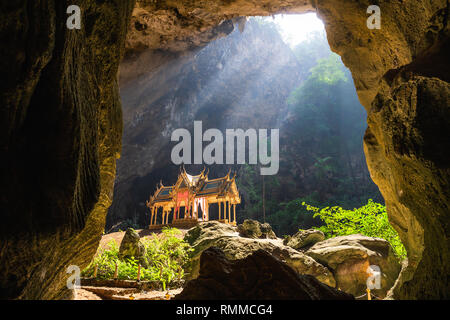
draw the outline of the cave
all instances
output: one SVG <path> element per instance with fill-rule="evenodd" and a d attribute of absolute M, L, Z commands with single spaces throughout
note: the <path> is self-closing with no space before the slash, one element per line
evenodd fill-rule
<path fill-rule="evenodd" d="M 382 17 L 380 29 L 369 29 L 366 24 L 369 1 L 338 2 L 333 0 L 267 1 L 255 2 L 244 0 L 193 3 L 189 1 L 77 1 L 82 11 L 81 30 L 68 30 L 66 26 L 68 4 L 58 1 L 24 1 L 1 3 L 1 69 L 4 75 L 1 83 L 2 127 L 1 201 L 2 213 L 0 252 L 0 299 L 62 299 L 72 297 L 66 287 L 67 265 L 86 266 L 95 253 L 105 225 L 107 211 L 112 202 L 117 160 L 121 154 L 122 114 L 118 83 L 119 63 L 121 85 L 176 58 L 187 56 L 215 39 L 233 32 L 233 21 L 238 23 L 245 17 L 295 13 L 316 12 L 325 24 L 329 45 L 351 71 L 360 102 L 366 110 L 368 127 L 364 137 L 364 149 L 371 177 L 378 186 L 386 202 L 390 222 L 397 231 L 408 252 L 408 261 L 391 291 L 393 299 L 448 299 L 449 252 L 448 247 L 450 191 L 450 141 L 447 128 L 450 123 L 448 64 L 449 48 L 448 1 L 377 1 Z"/>

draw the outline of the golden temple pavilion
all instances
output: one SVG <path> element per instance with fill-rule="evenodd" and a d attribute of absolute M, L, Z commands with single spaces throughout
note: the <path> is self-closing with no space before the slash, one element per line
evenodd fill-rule
<path fill-rule="evenodd" d="M 182 168 L 175 184 L 171 186 L 164 186 L 161 181 L 154 194 L 149 199 L 146 204 L 150 211 L 151 218 L 149 228 L 156 229 L 166 225 L 168 226 L 184 228 L 194 226 L 200 221 L 209 221 L 209 208 L 211 204 L 217 203 L 219 211 L 218 221 L 231 224 L 236 225 L 236 205 L 241 203 L 241 199 L 235 182 L 236 174 L 231 177 L 229 171 L 227 175 L 223 177 L 215 179 L 209 179 L 205 169 L 198 175 L 190 175 Z M 161 214 L 161 224 L 157 224 L 157 216 Z M 183 217 L 180 208 L 184 208 Z M 171 221 L 168 220 L 171 215 Z"/>

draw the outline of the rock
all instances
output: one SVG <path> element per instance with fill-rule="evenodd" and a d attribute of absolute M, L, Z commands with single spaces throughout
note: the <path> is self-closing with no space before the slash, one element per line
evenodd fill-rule
<path fill-rule="evenodd" d="M 175 300 L 252 300 L 275 300 L 279 299 L 288 300 L 328 300 L 332 299 L 341 300 L 350 300 L 354 298 L 350 295 L 326 285 L 309 275 L 300 275 L 286 264 L 277 259 L 272 255 L 263 250 L 257 250 L 243 259 L 234 260 L 228 259 L 225 253 L 217 247 L 211 247 L 202 253 L 200 260 L 200 274 L 198 278 L 187 283 L 184 289 L 179 295 L 175 296 Z"/>
<path fill-rule="evenodd" d="M 389 242 L 383 239 L 354 234 L 354 235 L 334 237 L 317 243 L 304 253 L 332 270 L 336 281 L 336 286 L 342 290 L 357 296 L 365 294 L 367 286 L 367 280 L 371 273 L 368 269 L 371 265 L 379 266 L 381 273 L 381 288 L 372 290 L 374 294 L 379 297 L 384 298 L 387 292 L 393 285 L 400 271 L 401 267 L 397 258 L 394 254 Z"/>
<path fill-rule="evenodd" d="M 128 228 L 122 240 L 119 250 L 119 259 L 123 260 L 124 259 L 128 259 L 133 258 L 139 261 L 139 262 L 144 268 L 148 268 L 148 262 L 146 258 L 146 250 L 144 244 L 141 243 L 139 234 L 132 228 Z"/>
<path fill-rule="evenodd" d="M 277 239 L 277 237 L 275 233 L 272 229 L 270 225 L 268 223 L 264 223 L 260 225 L 260 229 L 262 233 L 262 237 L 264 238 L 271 239 Z"/>
<path fill-rule="evenodd" d="M 217 221 L 207 221 L 196 226 L 188 231 L 184 237 L 184 240 L 188 242 L 194 249 L 194 256 L 199 255 L 200 252 L 206 249 L 219 239 L 223 237 L 238 236 L 238 233 L 236 232 L 236 228 L 228 224 L 221 223 Z"/>
<path fill-rule="evenodd" d="M 210 221 L 201 224 L 189 230 L 184 239 L 193 247 L 194 251 L 192 252 L 191 269 L 187 279 L 193 279 L 199 276 L 200 262 L 200 257 L 203 251 L 213 246 L 217 247 L 222 250 L 226 257 L 231 260 L 238 260 L 246 257 L 256 251 L 262 249 L 283 261 L 300 274 L 309 274 L 315 277 L 322 282 L 331 286 L 335 286 L 335 281 L 331 271 L 310 257 L 283 244 L 281 239 L 253 239 L 240 237 L 235 227 L 215 221 Z"/>
<path fill-rule="evenodd" d="M 239 235 L 243 237 L 257 239 L 262 237 L 262 232 L 260 227 L 260 223 L 258 221 L 246 219 L 243 223 L 243 224 L 238 225 L 238 229 Z"/>
<path fill-rule="evenodd" d="M 373 180 L 378 185 L 386 204 L 389 220 L 397 232 L 408 253 L 407 265 L 403 268 L 398 281 L 392 291 L 392 297 L 396 299 L 450 299 L 450 278 L 442 279 L 442 275 L 450 273 L 450 264 L 444 261 L 450 261 L 449 241 L 450 201 L 450 141 L 447 129 L 450 125 L 450 84 L 437 74 L 430 78 L 422 76 L 422 70 L 430 67 L 429 63 L 443 66 L 449 63 L 442 57 L 450 55 L 450 48 L 440 58 L 433 53 L 425 56 L 419 61 L 404 68 L 392 79 L 390 74 L 382 82 L 382 88 L 372 104 L 372 110 L 378 110 L 368 115 L 368 126 L 364 139 L 368 166 Z"/>
<path fill-rule="evenodd" d="M 283 244 L 291 247 L 297 250 L 300 249 L 311 246 L 318 242 L 325 240 L 325 236 L 322 231 L 313 229 L 306 230 L 300 230 L 295 234 L 284 239 Z"/>
<path fill-rule="evenodd" d="M 68 4 L 58 1 L 44 0 L 40 2 L 30 1 L 16 2 L 10 6 L 0 5 L 0 31 L 2 42 L 0 69 L 5 80 L 0 85 L 1 123 L 0 127 L 1 177 L 0 185 L 2 218 L 0 228 L 0 299 L 65 299 L 74 295 L 67 287 L 67 267 L 75 264 L 82 270 L 89 264 L 96 252 L 104 229 L 107 210 L 111 203 L 116 169 L 115 163 L 121 152 L 122 110 L 117 77 L 119 65 L 124 53 L 125 39 L 135 1 L 127 0 L 113 2 L 77 2 L 82 11 L 82 30 L 66 30 Z"/>
<path fill-rule="evenodd" d="M 248 238 L 256 239 L 260 238 L 261 239 L 275 239 L 277 238 L 270 225 L 267 223 L 262 224 L 255 220 L 247 219 L 241 224 L 237 226 L 240 236 Z"/>

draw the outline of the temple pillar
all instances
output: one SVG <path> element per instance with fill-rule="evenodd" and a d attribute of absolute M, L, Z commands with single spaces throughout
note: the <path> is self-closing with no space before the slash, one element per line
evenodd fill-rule
<path fill-rule="evenodd" d="M 233 220 L 236 225 L 236 204 L 233 205 L 234 219 Z"/>
<path fill-rule="evenodd" d="M 227 201 L 225 201 L 223 202 L 224 206 L 224 219 L 226 222 L 227 218 Z"/>
<path fill-rule="evenodd" d="M 231 219 L 231 213 L 230 215 L 231 209 L 231 204 L 228 200 L 228 215 L 227 222 L 229 223 Z"/>

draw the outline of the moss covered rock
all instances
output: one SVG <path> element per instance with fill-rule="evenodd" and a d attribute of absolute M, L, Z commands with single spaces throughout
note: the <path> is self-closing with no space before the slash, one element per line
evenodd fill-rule
<path fill-rule="evenodd" d="M 128 228 L 122 240 L 119 250 L 119 259 L 123 260 L 128 259 L 134 259 L 138 260 L 141 265 L 145 268 L 149 267 L 148 266 L 148 262 L 146 258 L 146 250 L 144 244 L 141 243 L 139 234 L 132 228 Z"/>
<path fill-rule="evenodd" d="M 325 240 L 325 236 L 322 231 L 313 229 L 306 230 L 301 230 L 292 236 L 288 236 L 288 237 L 284 239 L 283 244 L 291 247 L 297 250 L 306 248 L 311 246 L 318 242 Z"/>
<path fill-rule="evenodd" d="M 277 238 L 270 225 L 267 223 L 262 224 L 256 220 L 246 219 L 242 224 L 238 225 L 237 229 L 240 235 L 240 236 L 248 238 L 257 239 L 275 239 Z"/>

